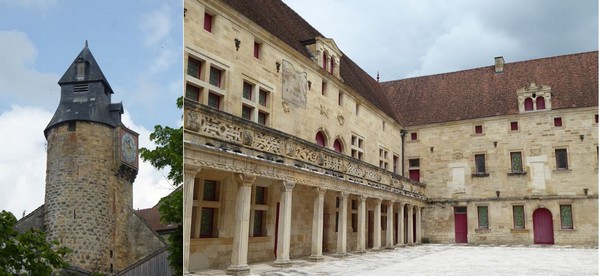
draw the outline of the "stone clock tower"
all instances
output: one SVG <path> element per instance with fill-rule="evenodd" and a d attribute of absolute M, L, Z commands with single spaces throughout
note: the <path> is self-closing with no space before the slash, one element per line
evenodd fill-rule
<path fill-rule="evenodd" d="M 44 131 L 47 141 L 47 169 L 44 214 L 44 228 L 50 240 L 57 240 L 74 251 L 67 258 L 72 266 L 93 272 L 112 273 L 123 269 L 144 254 L 136 251 L 137 234 L 132 232 L 138 218 L 132 213 L 132 185 L 138 170 L 138 134 L 123 125 L 120 119 L 124 109 L 122 103 L 111 103 L 112 90 L 86 43 L 85 47 L 75 59 L 58 82 L 61 88 L 61 99 L 55 114 Z"/>

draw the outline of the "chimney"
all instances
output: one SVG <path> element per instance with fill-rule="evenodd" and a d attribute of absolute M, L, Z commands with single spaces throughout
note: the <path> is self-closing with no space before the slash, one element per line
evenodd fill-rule
<path fill-rule="evenodd" d="M 495 57 L 495 73 L 503 73 L 504 71 L 504 58 L 501 56 L 497 56 L 499 57 Z"/>

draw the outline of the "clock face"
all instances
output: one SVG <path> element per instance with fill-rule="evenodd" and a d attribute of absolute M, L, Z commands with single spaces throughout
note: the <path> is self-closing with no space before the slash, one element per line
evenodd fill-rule
<path fill-rule="evenodd" d="M 134 139 L 132 135 L 128 133 L 124 133 L 121 139 L 121 150 L 123 158 L 127 163 L 134 164 L 136 160 L 137 154 L 137 147 Z"/>

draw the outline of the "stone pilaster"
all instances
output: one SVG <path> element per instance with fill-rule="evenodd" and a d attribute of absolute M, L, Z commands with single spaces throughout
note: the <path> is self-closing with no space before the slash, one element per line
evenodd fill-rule
<path fill-rule="evenodd" d="M 324 201 L 324 196 L 327 189 L 321 188 L 316 188 L 317 193 L 317 197 L 315 197 L 313 205 L 313 212 L 312 233 L 312 237 L 311 254 L 308 259 L 311 261 L 319 261 L 323 260 L 322 250 L 323 234 L 323 223 Z"/>
<path fill-rule="evenodd" d="M 412 245 L 414 244 L 413 235 L 413 222 L 414 224 L 413 217 L 413 212 L 414 206 L 412 205 L 408 205 L 407 203 L 408 213 L 407 212 L 408 220 L 408 231 L 407 243 L 408 245 Z"/>
<path fill-rule="evenodd" d="M 250 273 L 250 268 L 247 263 L 249 229 L 250 206 L 251 200 L 251 187 L 256 178 L 254 175 L 242 174 L 235 174 L 236 181 L 238 182 L 238 190 L 236 198 L 236 203 L 234 227 L 234 232 L 232 249 L 231 264 L 227 270 L 227 275 L 246 275 Z"/>
<path fill-rule="evenodd" d="M 403 203 L 399 203 L 399 208 L 397 221 L 398 229 L 398 240 L 396 246 L 404 246 L 405 241 L 404 236 L 405 236 L 404 221 L 404 205 Z"/>
<path fill-rule="evenodd" d="M 189 260 L 190 250 L 191 234 L 192 214 L 193 200 L 195 177 L 200 171 L 200 168 L 194 166 L 186 165 L 184 167 L 184 183 L 183 190 L 184 188 L 183 215 L 183 222 L 186 227 L 183 227 L 183 268 L 184 272 L 189 272 Z"/>
<path fill-rule="evenodd" d="M 373 229 L 374 233 L 373 247 L 372 250 L 380 250 L 381 248 L 381 204 L 382 200 L 380 199 L 376 199 L 376 203 L 374 213 L 374 225 Z"/>
<path fill-rule="evenodd" d="M 387 207 L 387 223 L 386 240 L 386 244 L 385 248 L 388 249 L 393 249 L 394 243 L 393 244 L 394 230 L 394 226 L 393 222 L 394 216 L 393 209 L 394 201 L 389 201 Z"/>
<path fill-rule="evenodd" d="M 346 250 L 347 240 L 347 214 L 348 216 L 347 203 L 349 193 L 345 192 L 339 192 L 340 199 L 340 203 L 339 210 L 340 210 L 338 218 L 338 228 L 337 245 L 337 249 L 336 256 L 346 256 L 347 254 Z"/>
<path fill-rule="evenodd" d="M 359 200 L 358 213 L 358 221 L 357 246 L 356 253 L 366 253 L 365 241 L 366 237 L 366 199 L 368 198 L 362 195 L 357 196 Z"/>
<path fill-rule="evenodd" d="M 278 236 L 277 255 L 275 260 L 274 265 L 279 266 L 287 266 L 291 265 L 291 261 L 289 256 L 290 250 L 291 221 L 292 201 L 292 190 L 295 184 L 295 183 L 288 181 L 283 181 L 280 183 L 281 197 L 280 203 L 279 222 L 280 224 Z"/>
<path fill-rule="evenodd" d="M 421 232 L 422 234 L 421 227 L 421 217 L 422 207 L 418 206 L 416 206 L 417 210 L 416 217 L 416 239 L 415 243 L 417 244 L 421 244 Z"/>

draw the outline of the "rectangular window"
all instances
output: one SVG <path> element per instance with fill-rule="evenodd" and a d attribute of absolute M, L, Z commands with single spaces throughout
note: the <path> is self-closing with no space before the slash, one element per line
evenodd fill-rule
<path fill-rule="evenodd" d="M 572 209 L 570 205 L 560 205 L 561 228 L 562 229 L 573 229 Z"/>
<path fill-rule="evenodd" d="M 244 82 L 243 85 L 243 98 L 247 99 L 248 100 L 252 100 L 253 85 L 246 82 Z"/>
<path fill-rule="evenodd" d="M 522 205 L 515 205 L 517 206 L 513 206 L 513 215 L 514 229 L 525 229 L 524 208 L 524 206 Z"/>
<path fill-rule="evenodd" d="M 559 169 L 568 169 L 568 165 L 567 150 L 565 149 L 555 149 L 556 164 L 556 168 Z"/>
<path fill-rule="evenodd" d="M 522 172 L 523 170 L 522 161 L 522 157 L 521 152 L 512 152 L 510 153 L 511 161 L 511 171 L 514 172 Z"/>
<path fill-rule="evenodd" d="M 322 90 L 322 92 L 321 90 L 323 96 L 326 96 L 327 83 L 324 81 L 323 81 L 321 86 Z"/>
<path fill-rule="evenodd" d="M 484 174 L 486 173 L 485 160 L 485 154 L 476 154 L 475 157 L 475 161 L 476 173 L 479 174 Z"/>
<path fill-rule="evenodd" d="M 267 113 L 260 111 L 258 113 L 258 118 L 257 122 L 260 124 L 265 125 L 267 125 L 268 119 L 268 113 Z"/>
<path fill-rule="evenodd" d="M 216 237 L 216 233 L 215 229 L 216 223 L 216 209 L 214 208 L 202 208 L 201 214 L 200 231 L 200 238 L 211 238 Z"/>
<path fill-rule="evenodd" d="M 210 92 L 209 91 L 208 100 L 208 106 L 212 107 L 216 109 L 220 109 L 221 97 L 220 95 Z"/>
<path fill-rule="evenodd" d="M 475 128 L 475 133 L 477 134 L 481 134 L 483 133 L 483 129 L 482 125 L 476 125 Z"/>
<path fill-rule="evenodd" d="M 513 131 L 519 130 L 518 129 L 518 122 L 516 121 L 512 122 L 510 122 L 510 130 Z"/>
<path fill-rule="evenodd" d="M 489 229 L 488 214 L 488 207 L 486 206 L 477 206 L 478 214 L 478 228 L 481 229 Z"/>
<path fill-rule="evenodd" d="M 260 43 L 254 42 L 254 57 L 258 59 L 260 58 L 260 51 L 261 45 Z"/>
<path fill-rule="evenodd" d="M 343 92 L 340 91 L 338 94 L 338 105 L 341 105 L 339 106 L 343 105 L 343 96 L 344 96 Z"/>
<path fill-rule="evenodd" d="M 418 135 L 417 132 L 411 132 L 410 136 L 412 141 L 416 141 L 418 139 Z"/>
<path fill-rule="evenodd" d="M 198 60 L 195 59 L 191 57 L 188 57 L 187 75 L 200 79 L 201 70 L 202 66 L 201 68 L 202 63 Z"/>
<path fill-rule="evenodd" d="M 562 118 L 560 117 L 555 117 L 554 120 L 554 126 L 557 127 L 561 127 L 563 126 L 562 122 Z"/>
<path fill-rule="evenodd" d="M 215 181 L 210 180 L 206 180 L 204 181 L 203 194 L 203 200 L 206 201 L 218 201 L 219 199 L 218 183 Z"/>
<path fill-rule="evenodd" d="M 264 205 L 268 204 L 267 203 L 266 199 L 267 199 L 266 189 L 267 189 L 266 187 L 258 186 L 256 186 L 255 191 L 255 204 Z"/>
<path fill-rule="evenodd" d="M 204 29 L 207 31 L 212 33 L 213 17 L 213 16 L 207 13 L 205 13 L 204 16 Z"/>
<path fill-rule="evenodd" d="M 363 138 L 360 137 L 352 134 L 351 139 L 351 156 L 356 159 L 363 160 Z"/>
<path fill-rule="evenodd" d="M 214 67 L 211 67 L 210 70 L 210 76 L 209 83 L 217 87 L 221 87 L 221 85 L 222 71 Z"/>
<path fill-rule="evenodd" d="M 416 158 L 417 159 L 409 159 L 409 178 L 415 181 L 420 181 L 420 159 Z"/>
<path fill-rule="evenodd" d="M 385 131 L 386 124 L 385 121 L 382 121 L 382 131 Z"/>
<path fill-rule="evenodd" d="M 360 105 L 357 103 L 356 102 L 355 109 L 355 115 L 359 116 L 357 115 L 359 115 Z"/>
<path fill-rule="evenodd" d="M 398 173 L 398 165 L 399 157 L 397 155 L 393 155 L 393 171 L 394 173 Z"/>
<path fill-rule="evenodd" d="M 256 237 L 265 236 L 264 226 L 265 216 L 265 211 L 263 210 L 256 210 L 254 211 L 253 232 L 253 236 Z"/>
<path fill-rule="evenodd" d="M 388 158 L 387 160 L 388 154 L 388 150 L 384 148 L 380 148 L 379 151 L 380 164 L 380 168 L 387 170 L 388 164 Z"/>
<path fill-rule="evenodd" d="M 243 105 L 242 108 L 242 118 L 246 119 L 247 120 L 251 120 L 252 118 L 253 108 L 245 105 Z"/>
<path fill-rule="evenodd" d="M 269 92 L 261 89 L 259 91 L 259 104 L 263 106 L 267 106 L 268 100 L 268 98 Z"/>
<path fill-rule="evenodd" d="M 186 84 L 186 92 L 185 96 L 188 100 L 189 99 L 199 102 L 200 100 L 200 88 L 194 86 L 189 84 Z"/>
<path fill-rule="evenodd" d="M 594 122 L 597 123 L 598 123 L 598 114 L 595 114 L 594 118 Z"/>

